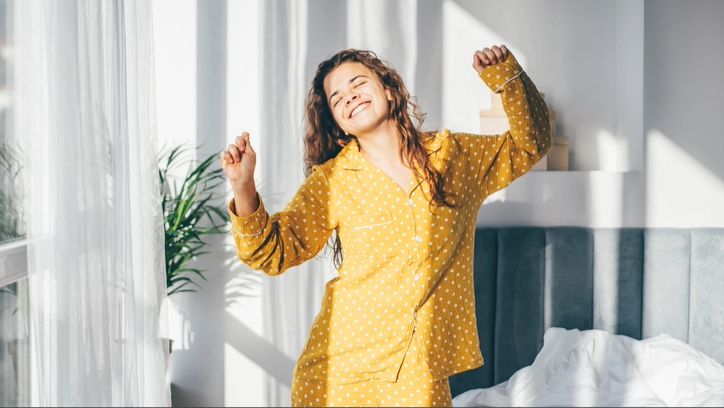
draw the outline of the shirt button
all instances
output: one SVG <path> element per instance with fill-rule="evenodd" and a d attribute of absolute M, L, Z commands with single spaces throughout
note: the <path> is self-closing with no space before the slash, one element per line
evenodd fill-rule
<path fill-rule="evenodd" d="M 418 241 L 418 243 L 422 241 L 422 238 L 420 236 L 416 236 L 413 238 L 417 243 Z"/>
<path fill-rule="evenodd" d="M 420 279 L 420 275 L 418 272 L 416 275 L 415 273 L 414 280 L 414 281 L 418 281 Z"/>
<path fill-rule="evenodd" d="M 408 199 L 407 202 L 408 205 L 412 207 L 413 205 L 414 207 L 414 201 L 412 199 Z"/>

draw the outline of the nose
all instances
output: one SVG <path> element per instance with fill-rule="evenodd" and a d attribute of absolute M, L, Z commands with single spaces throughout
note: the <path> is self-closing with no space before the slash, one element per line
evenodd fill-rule
<path fill-rule="evenodd" d="M 352 102 L 358 98 L 358 95 L 354 94 L 347 100 L 347 105 L 348 105 Z"/>

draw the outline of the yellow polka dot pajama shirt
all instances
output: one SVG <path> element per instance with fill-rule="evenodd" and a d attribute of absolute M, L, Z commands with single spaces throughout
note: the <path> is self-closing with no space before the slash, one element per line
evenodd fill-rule
<path fill-rule="evenodd" d="M 448 376 L 484 365 L 477 332 L 473 280 L 473 251 L 477 213 L 485 198 L 524 174 L 549 151 L 551 140 L 549 112 L 539 92 L 511 53 L 504 62 L 485 68 L 479 76 L 493 92 L 500 93 L 511 129 L 499 135 L 486 136 L 442 130 L 424 142 L 432 164 L 444 174 L 444 190 L 457 207 L 436 206 L 430 202 L 430 185 L 416 176 L 406 189 L 364 157 L 356 140 L 346 145 L 334 158 L 314 167 L 289 204 L 282 211 L 269 215 L 259 195 L 260 206 L 253 214 L 237 217 L 232 199 L 228 208 L 239 259 L 253 269 L 275 276 L 316 256 L 336 230 L 341 240 L 344 259 L 337 276 L 326 283 L 322 306 L 311 327 L 310 335 L 294 368 L 292 388 L 292 406 L 396 406 L 451 406 Z"/>

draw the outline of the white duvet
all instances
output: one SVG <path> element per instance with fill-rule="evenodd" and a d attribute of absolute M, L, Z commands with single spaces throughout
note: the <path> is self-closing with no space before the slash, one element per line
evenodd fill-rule
<path fill-rule="evenodd" d="M 507 381 L 490 388 L 469 390 L 453 398 L 453 406 L 460 407 L 487 406 L 724 406 L 724 366 L 685 343 L 664 334 L 639 341 L 622 335 L 615 335 L 599 330 L 568 330 L 560 328 L 549 328 L 544 335 L 544 346 L 532 364 L 519 370 Z"/>

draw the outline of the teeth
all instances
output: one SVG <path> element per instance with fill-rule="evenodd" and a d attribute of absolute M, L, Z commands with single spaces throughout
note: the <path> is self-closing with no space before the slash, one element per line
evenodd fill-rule
<path fill-rule="evenodd" d="M 363 109 L 367 107 L 368 101 L 357 106 L 352 112 L 350 116 L 351 117 L 352 117 L 357 113 Z"/>

